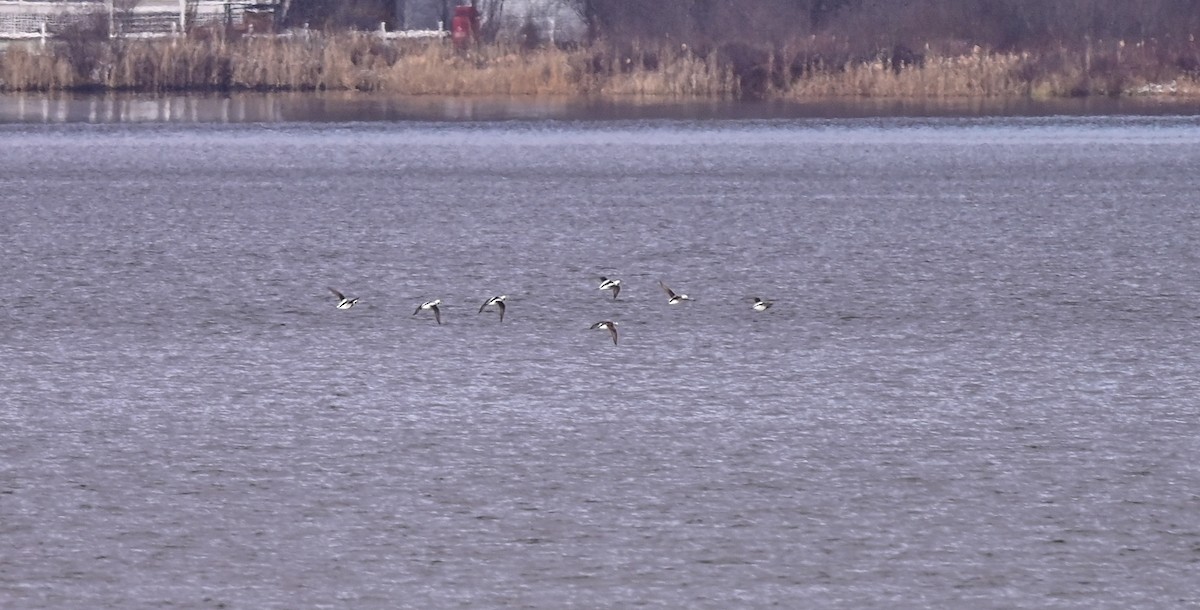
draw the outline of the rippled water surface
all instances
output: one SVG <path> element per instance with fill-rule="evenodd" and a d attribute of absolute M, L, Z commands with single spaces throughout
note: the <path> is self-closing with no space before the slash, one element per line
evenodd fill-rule
<path fill-rule="evenodd" d="M 0 125 L 0 607 L 11 608 L 831 607 L 1131 608 L 1200 606 L 1200 173 L 1200 120 L 1193 118 L 1053 118 L 550 122 Z M 508 294 L 506 318 L 478 310 L 486 297 Z M 672 307 L 657 284 L 660 279 L 696 300 Z M 353 309 L 338 311 L 328 286 L 362 299 Z M 600 275 L 623 280 L 618 300 L 597 289 Z M 440 297 L 442 326 L 416 305 Z M 617 320 L 620 345 L 590 324 Z M 764 314 L 750 310 L 753 295 L 776 301 Z"/>

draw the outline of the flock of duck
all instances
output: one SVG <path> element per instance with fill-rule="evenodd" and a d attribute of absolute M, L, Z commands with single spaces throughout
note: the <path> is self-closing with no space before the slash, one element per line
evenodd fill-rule
<path fill-rule="evenodd" d="M 502 324 L 506 308 L 505 301 L 508 295 L 498 295 L 489 298 L 480 306 L 478 314 L 493 306 L 498 313 Z M 415 316 L 424 311 L 431 311 L 437 324 L 441 324 L 440 306 L 441 298 L 420 303 L 412 315 Z M 621 289 L 621 280 L 600 276 L 598 289 L 609 291 L 615 301 Z M 330 286 L 329 291 L 337 298 L 336 308 L 342 310 L 351 309 L 360 299 L 349 297 Z M 686 294 L 676 293 L 662 281 L 658 280 L 659 285 L 666 294 L 670 305 L 676 305 L 693 299 Z M 614 344 L 618 344 L 617 322 L 610 320 L 603 320 L 590 325 L 591 330 L 603 329 L 608 331 Z M 773 301 L 765 300 L 753 296 L 752 311 L 764 312 L 773 305 Z"/>

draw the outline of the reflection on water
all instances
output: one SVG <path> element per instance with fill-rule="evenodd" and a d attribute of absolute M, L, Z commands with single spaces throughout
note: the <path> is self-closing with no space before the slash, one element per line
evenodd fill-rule
<path fill-rule="evenodd" d="M 158 96 L 139 94 L 0 94 L 0 123 L 128 123 L 145 122 L 176 123 L 331 122 L 356 121 L 481 121 L 535 119 L 581 120 L 675 118 L 684 119 L 754 119 L 820 117 L 919 116 L 1016 116 L 1130 114 L 1200 114 L 1200 101 L 1165 98 L 1110 99 L 1106 98 L 1048 100 L 1010 99 L 902 100 L 841 99 L 806 102 L 772 102 L 628 100 L 618 101 L 560 97 L 479 97 L 401 96 L 339 92 L 303 93 L 242 93 L 226 95 L 186 94 Z"/>
<path fill-rule="evenodd" d="M 154 122 L 177 123 L 200 122 L 213 123 L 274 122 L 287 120 L 286 107 L 277 96 L 263 95 L 245 95 L 222 97 L 181 95 L 161 96 L 122 95 L 118 94 L 73 96 L 61 96 L 16 94 L 0 97 L 0 122 L 38 123 L 121 123 Z"/>
<path fill-rule="evenodd" d="M 246 122 L 283 120 L 278 113 L 278 107 L 265 99 L 192 97 L 188 96 L 144 97 L 115 95 L 74 97 L 70 96 L 57 97 L 19 94 L 0 99 L 0 121 L 28 123 L 73 123 L 77 122 L 100 123 L 167 122 L 179 123 L 190 122 Z"/>

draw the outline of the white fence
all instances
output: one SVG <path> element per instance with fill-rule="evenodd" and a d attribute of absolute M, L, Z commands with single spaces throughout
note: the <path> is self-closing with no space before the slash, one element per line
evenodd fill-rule
<path fill-rule="evenodd" d="M 14 0 L 0 0 L 0 39 L 13 39 L 51 37 L 67 29 L 85 27 L 105 27 L 110 35 L 137 37 L 167 36 L 184 31 L 190 26 L 209 23 L 244 24 L 247 14 L 272 15 L 278 6 L 279 0 L 42 0 L 35 1 Z"/>

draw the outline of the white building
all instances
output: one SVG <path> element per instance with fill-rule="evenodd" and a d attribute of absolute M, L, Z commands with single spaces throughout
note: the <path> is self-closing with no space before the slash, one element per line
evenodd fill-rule
<path fill-rule="evenodd" d="M 237 26 L 243 25 L 249 13 L 270 16 L 276 9 L 281 0 L 0 0 L 0 39 L 13 39 L 52 36 L 66 29 L 79 27 L 90 28 L 102 27 L 110 33 L 131 36 L 155 36 L 184 31 L 188 27 L 201 23 L 225 23 Z"/>
<path fill-rule="evenodd" d="M 163 36 L 181 32 L 198 23 L 225 23 L 239 27 L 252 22 L 247 16 L 254 14 L 260 22 L 270 23 L 274 14 L 285 16 L 294 0 L 0 0 L 0 39 L 14 39 L 50 36 L 71 28 L 104 26 L 110 33 L 128 36 Z M 474 0 L 483 20 L 493 19 L 496 23 L 483 25 L 493 28 L 499 39 L 521 42 L 525 26 L 532 23 L 542 43 L 559 43 L 583 40 L 585 27 L 571 0 Z M 454 8 L 460 4 L 468 4 L 471 0 L 392 0 L 394 4 L 394 27 L 403 30 L 450 30 Z"/>

